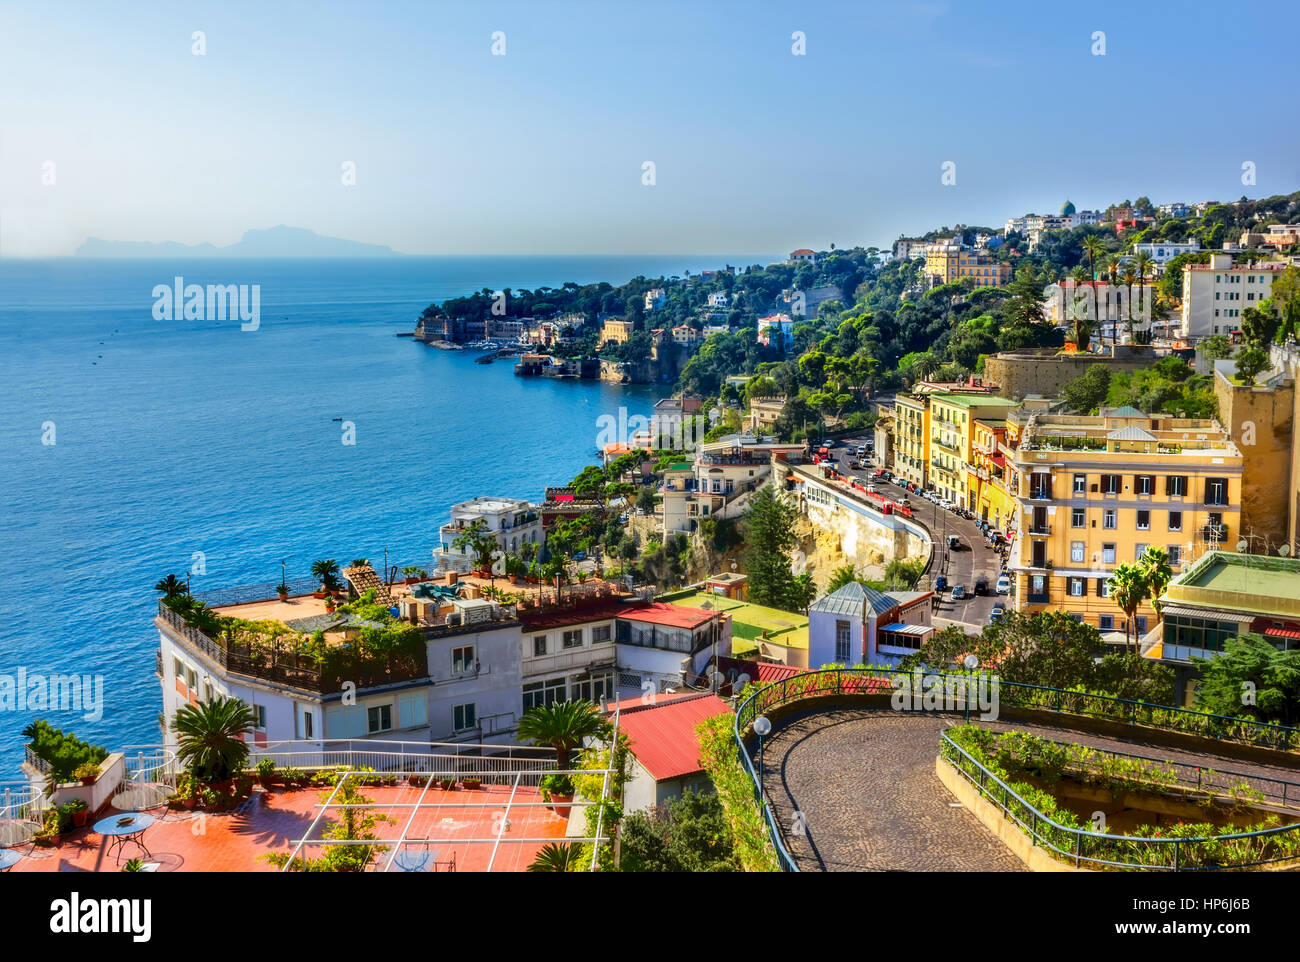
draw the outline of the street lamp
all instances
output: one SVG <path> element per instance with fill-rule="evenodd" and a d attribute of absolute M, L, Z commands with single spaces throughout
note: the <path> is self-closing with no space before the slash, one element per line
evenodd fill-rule
<path fill-rule="evenodd" d="M 764 775 L 764 759 L 763 738 L 771 732 L 771 721 L 764 716 L 759 716 L 754 720 L 753 727 L 755 732 L 759 739 L 759 783 L 760 797 L 765 799 L 765 791 L 763 783 Z"/>

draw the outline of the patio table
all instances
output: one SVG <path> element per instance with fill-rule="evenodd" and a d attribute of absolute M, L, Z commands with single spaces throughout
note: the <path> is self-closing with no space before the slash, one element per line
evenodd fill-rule
<path fill-rule="evenodd" d="M 4 849 L 0 851 L 0 872 L 8 872 L 21 858 L 21 854 L 12 849 Z"/>
<path fill-rule="evenodd" d="M 142 840 L 143 834 L 155 821 L 153 816 L 138 812 L 131 812 L 121 815 L 109 816 L 95 823 L 92 830 L 110 840 L 108 854 L 111 856 L 115 847 L 120 861 L 123 848 L 127 842 L 134 843 L 152 859 L 152 854 Z"/>
<path fill-rule="evenodd" d="M 404 847 L 394 856 L 393 864 L 402 872 L 420 872 L 427 871 L 429 866 L 437 861 L 438 849 L 429 850 L 412 849 Z"/>

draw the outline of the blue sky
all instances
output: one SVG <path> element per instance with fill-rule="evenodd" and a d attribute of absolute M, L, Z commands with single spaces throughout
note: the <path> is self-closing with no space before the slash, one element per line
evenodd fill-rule
<path fill-rule="evenodd" d="M 88 235 L 113 239 L 232 243 L 247 229 L 284 223 L 417 253 L 724 253 L 891 242 L 898 234 L 958 223 L 999 225 L 1011 215 L 1054 209 L 1068 196 L 1082 209 L 1147 193 L 1155 202 L 1261 196 L 1300 189 L 1300 139 L 1294 94 L 1284 86 L 1300 15 L 1289 3 L 1232 8 L 1216 3 L 1058 5 L 1037 3 L 582 3 L 537 0 L 527 3 L 0 4 L 0 251 L 17 256 L 67 255 Z M 492 56 L 492 32 L 505 32 L 506 56 Z M 942 162 L 956 164 L 956 185 L 940 184 Z M 1256 164 L 1256 186 L 1241 185 L 1243 161 Z M 356 164 L 356 186 L 341 184 L 342 162 Z M 642 162 L 655 163 L 656 185 L 642 186 Z M 1093 32 L 1105 31 L 1106 55 L 1092 55 Z M 206 55 L 190 52 L 195 30 L 205 32 Z M 795 30 L 806 35 L 806 55 L 790 52 Z M 45 162 L 54 162 L 54 185 L 41 184 Z"/>

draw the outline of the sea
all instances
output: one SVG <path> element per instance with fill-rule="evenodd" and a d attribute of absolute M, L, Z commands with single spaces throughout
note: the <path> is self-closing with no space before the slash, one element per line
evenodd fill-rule
<path fill-rule="evenodd" d="M 775 260 L 766 255 L 407 257 L 348 260 L 117 259 L 0 260 L 0 729 L 0 783 L 19 779 L 24 727 L 37 717 L 114 750 L 159 743 L 160 690 L 155 673 L 157 580 L 172 572 L 197 591 L 307 577 L 313 559 L 360 559 L 427 566 L 450 505 L 482 494 L 541 500 L 545 486 L 565 484 L 596 457 L 599 417 L 645 415 L 672 387 L 516 377 L 510 360 L 476 364 L 477 350 L 442 351 L 405 337 L 429 303 L 479 290 L 625 281 Z M 255 331 L 237 319 L 156 320 L 154 288 L 183 283 L 259 285 L 260 319 Z M 103 703 L 70 710 L 30 703 L 35 677 L 68 672 L 102 682 Z"/>

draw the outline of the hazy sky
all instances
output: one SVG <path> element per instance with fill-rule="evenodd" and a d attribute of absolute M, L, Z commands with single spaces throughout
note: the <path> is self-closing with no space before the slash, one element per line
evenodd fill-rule
<path fill-rule="evenodd" d="M 1296 92 L 1286 81 L 1300 21 L 1295 4 L 959 2 L 869 3 L 694 3 L 540 0 L 522 3 L 0 3 L 0 248 L 5 255 L 68 255 L 86 237 L 230 244 L 247 229 L 287 224 L 416 253 L 715 253 L 888 243 L 900 234 L 959 223 L 1000 225 L 1010 215 L 1056 209 L 1067 196 L 1081 209 L 1147 193 L 1155 202 L 1261 196 L 1300 189 L 1300 135 Z M 956 164 L 956 185 L 939 182 L 944 161 Z M 356 164 L 356 186 L 341 184 L 343 162 Z M 1244 161 L 1256 164 L 1256 186 L 1241 184 Z M 1093 31 L 1105 31 L 1105 56 L 1093 56 Z M 655 163 L 655 186 L 642 185 L 642 162 Z M 505 56 L 492 55 L 493 31 L 505 33 Z M 194 56 L 192 33 L 205 33 L 206 55 Z M 806 36 L 806 55 L 791 53 L 795 30 Z"/>

